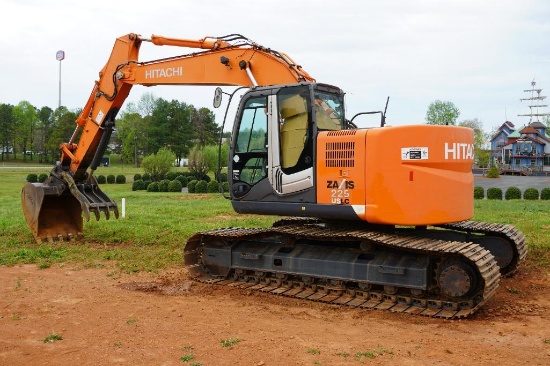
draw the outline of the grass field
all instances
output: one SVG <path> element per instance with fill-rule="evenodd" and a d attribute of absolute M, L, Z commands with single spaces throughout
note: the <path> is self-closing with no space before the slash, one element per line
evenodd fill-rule
<path fill-rule="evenodd" d="M 132 176 L 136 173 L 143 173 L 140 169 L 118 166 L 98 169 L 97 174 L 125 174 L 129 183 L 123 184 L 104 184 L 101 189 L 120 205 L 122 198 L 126 199 L 126 217 L 107 221 L 103 215 L 100 221 L 84 222 L 84 241 L 36 244 L 30 231 L 26 224 L 21 207 L 20 193 L 29 173 L 47 173 L 51 166 L 20 168 L 0 164 L 0 265 L 12 265 L 35 262 L 40 267 L 46 268 L 54 263 L 69 263 L 83 267 L 97 267 L 110 265 L 123 272 L 153 271 L 182 265 L 182 251 L 187 238 L 196 232 L 209 229 L 233 226 L 248 227 L 267 227 L 278 218 L 258 215 L 239 215 L 233 212 L 229 201 L 218 194 L 153 193 L 141 191 L 132 192 L 131 187 Z M 475 200 L 475 220 L 500 223 L 510 223 L 522 230 L 528 240 L 530 252 L 527 265 L 543 267 L 547 271 L 550 267 L 550 201 L 501 201 Z"/>

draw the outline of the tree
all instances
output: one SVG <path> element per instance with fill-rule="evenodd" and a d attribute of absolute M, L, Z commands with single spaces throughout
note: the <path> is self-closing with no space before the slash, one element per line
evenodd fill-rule
<path fill-rule="evenodd" d="M 75 130 L 76 126 L 75 122 L 81 111 L 77 111 L 73 112 L 68 110 L 65 106 L 61 106 L 54 111 L 52 117 L 55 122 L 55 126 L 45 142 L 45 149 L 53 152 L 55 159 L 59 157 L 54 154 L 59 153 L 59 147 L 61 143 L 69 141 Z"/>
<path fill-rule="evenodd" d="M 145 121 L 150 118 L 150 116 L 142 117 L 138 112 L 124 112 L 116 122 L 116 132 L 112 138 L 117 146 L 117 152 L 121 153 L 124 162 L 133 162 L 136 167 L 139 165 L 139 161 L 138 157 L 144 154 L 146 143 L 147 130 L 150 125 Z"/>
<path fill-rule="evenodd" d="M 202 153 L 204 161 L 204 164 L 208 167 L 208 171 L 216 172 L 218 169 L 218 162 L 221 162 L 222 167 L 226 166 L 228 162 L 229 152 L 229 143 L 223 143 L 221 147 L 221 154 L 219 155 L 220 150 L 218 145 L 207 145 L 202 148 Z M 218 158 L 221 155 L 220 159 Z"/>
<path fill-rule="evenodd" d="M 207 174 L 210 169 L 204 155 L 203 148 L 196 146 L 190 151 L 188 159 L 188 164 L 189 172 L 195 176 L 197 180 L 200 180 L 203 176 Z"/>
<path fill-rule="evenodd" d="M 460 121 L 458 125 L 464 127 L 471 128 L 474 132 L 474 152 L 476 157 L 477 163 L 479 167 L 484 167 L 488 166 L 490 159 L 490 151 L 485 150 L 484 147 L 485 143 L 490 136 L 483 131 L 482 122 L 476 118 L 474 119 Z"/>
<path fill-rule="evenodd" d="M 459 126 L 471 128 L 474 132 L 474 148 L 478 149 L 482 149 L 485 143 L 488 138 L 488 136 L 483 130 L 482 122 L 475 118 L 476 119 L 464 120 L 458 123 L 458 127 Z"/>
<path fill-rule="evenodd" d="M 2 156 L 2 162 L 4 159 L 4 155 L 10 153 L 10 151 L 13 151 L 13 145 L 15 129 L 15 120 L 13 114 L 13 106 L 8 104 L 0 104 L 0 149 Z"/>
<path fill-rule="evenodd" d="M 195 133 L 194 139 L 198 145 L 203 146 L 216 143 L 220 132 L 220 128 L 215 122 L 215 116 L 213 112 L 207 108 L 204 107 L 197 110 L 194 107 L 193 110 L 191 120 L 191 124 Z"/>
<path fill-rule="evenodd" d="M 165 148 L 161 148 L 156 154 L 149 155 L 144 158 L 142 163 L 145 173 L 150 175 L 153 181 L 157 181 L 163 178 L 171 169 L 175 160 L 175 156 L 173 152 Z"/>
<path fill-rule="evenodd" d="M 13 114 L 15 121 L 15 132 L 14 151 L 17 145 L 24 154 L 24 160 L 26 160 L 26 156 L 25 152 L 30 149 L 34 149 L 34 133 L 38 120 L 38 114 L 36 109 L 29 101 L 21 101 L 18 105 L 13 108 Z M 31 161 L 33 156 L 31 155 Z"/>
<path fill-rule="evenodd" d="M 35 143 L 37 151 L 43 153 L 39 157 L 40 162 L 44 161 L 48 161 L 49 156 L 51 152 L 50 150 L 46 148 L 46 142 L 50 137 L 53 131 L 54 123 L 55 123 L 53 111 L 50 107 L 45 106 L 41 108 L 38 112 L 39 123 L 37 130 L 37 134 L 35 138 Z"/>
<path fill-rule="evenodd" d="M 452 102 L 448 101 L 444 101 L 436 100 L 429 105 L 427 112 L 425 117 L 427 124 L 436 125 L 455 125 L 457 119 L 460 115 L 460 111 Z"/>

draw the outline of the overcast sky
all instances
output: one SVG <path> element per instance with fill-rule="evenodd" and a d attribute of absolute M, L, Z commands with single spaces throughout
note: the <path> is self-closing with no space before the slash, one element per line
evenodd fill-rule
<path fill-rule="evenodd" d="M 271 1 L 109 0 L 82 1 L 78 0 L 0 0 L 0 74 L 1 78 L 0 103 L 16 104 L 25 99 L 37 107 L 48 106 L 55 110 L 58 104 L 59 63 L 55 58 L 56 51 L 65 50 L 66 58 L 62 63 L 62 104 L 70 109 L 83 107 L 100 70 L 106 62 L 116 38 L 129 33 L 198 39 L 204 37 L 240 33 L 260 44 L 288 54 L 318 81 L 339 86 L 347 93 L 347 117 L 361 111 L 382 110 L 389 95 L 388 123 L 396 125 L 425 123 L 425 114 L 430 103 L 437 99 L 453 102 L 462 112 L 458 120 L 478 118 L 488 133 L 507 119 L 520 126 L 528 122 L 528 118 L 516 116 L 529 112 L 526 102 L 520 102 L 534 78 L 545 95 L 550 95 L 550 1 L 546 0 L 390 0 L 316 1 L 284 0 Z M 169 86 L 148 88 L 135 86 L 128 100 L 136 101 L 145 91 L 169 100 L 176 99 L 201 107 L 211 108 L 213 87 Z M 141 48 L 140 61 L 181 54 L 183 50 L 144 43 Z"/>

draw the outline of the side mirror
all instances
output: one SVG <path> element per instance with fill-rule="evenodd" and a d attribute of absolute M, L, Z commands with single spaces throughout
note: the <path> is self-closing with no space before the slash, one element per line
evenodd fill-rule
<path fill-rule="evenodd" d="M 223 92 L 221 88 L 219 87 L 218 86 L 215 90 L 213 102 L 213 107 L 215 108 L 219 108 L 221 104 L 222 100 L 222 96 Z"/>

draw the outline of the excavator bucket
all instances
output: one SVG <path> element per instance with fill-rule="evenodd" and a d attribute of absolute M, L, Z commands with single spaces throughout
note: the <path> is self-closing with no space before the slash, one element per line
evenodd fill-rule
<path fill-rule="evenodd" d="M 83 214 L 88 222 L 91 211 L 99 221 L 100 212 L 104 212 L 108 220 L 110 216 L 110 211 L 114 211 L 116 218 L 118 218 L 118 208 L 115 202 L 111 201 L 99 188 L 97 184 L 76 184 L 69 176 L 65 175 L 61 179 L 51 177 L 45 183 L 27 183 L 22 190 L 22 206 L 27 223 L 38 243 L 44 240 L 52 241 L 57 240 L 73 239 L 82 237 L 83 223 Z"/>
<path fill-rule="evenodd" d="M 60 240 L 67 238 L 71 239 L 82 235 L 83 224 L 82 213 L 82 209 L 80 203 L 68 190 L 61 190 L 56 186 L 53 187 L 43 183 L 28 183 L 23 187 L 22 194 L 22 201 L 24 214 L 28 225 L 38 243 L 45 239 L 51 241 L 55 239 Z"/>

